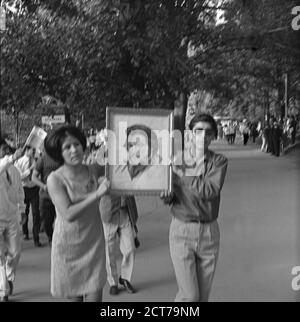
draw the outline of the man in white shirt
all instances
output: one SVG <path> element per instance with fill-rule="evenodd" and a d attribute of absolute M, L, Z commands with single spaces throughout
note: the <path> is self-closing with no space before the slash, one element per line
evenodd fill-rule
<path fill-rule="evenodd" d="M 9 156 L 10 149 L 5 140 L 0 138 L 0 302 L 4 302 L 8 301 L 8 296 L 12 294 L 13 290 L 13 284 L 15 277 L 16 268 L 20 258 L 21 250 L 21 242 L 20 229 L 18 221 L 19 212 L 25 211 L 24 196 L 20 174 L 13 164 L 21 155 L 20 149 L 13 155 Z"/>
<path fill-rule="evenodd" d="M 31 206 L 33 222 L 33 237 L 35 246 L 41 247 L 41 244 L 39 240 L 40 222 L 39 199 L 39 188 L 32 180 L 32 175 L 35 165 L 35 161 L 34 157 L 35 153 L 35 149 L 30 146 L 25 146 L 25 155 L 15 163 L 15 167 L 19 170 L 21 177 L 24 190 L 25 198 L 25 202 L 26 208 L 25 213 L 22 214 L 22 226 L 23 236 L 25 240 L 29 240 L 28 223 L 28 219 L 30 207 Z"/>

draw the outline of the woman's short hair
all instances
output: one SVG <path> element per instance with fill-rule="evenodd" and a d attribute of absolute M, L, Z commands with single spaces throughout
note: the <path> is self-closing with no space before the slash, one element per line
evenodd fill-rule
<path fill-rule="evenodd" d="M 63 164 L 64 160 L 62 154 L 62 146 L 67 136 L 72 136 L 76 138 L 80 142 L 82 146 L 84 151 L 86 150 L 87 142 L 85 135 L 84 135 L 80 129 L 75 126 L 71 125 L 63 125 L 50 132 L 45 139 L 44 143 L 44 147 L 46 152 L 52 159 L 61 164 Z"/>
<path fill-rule="evenodd" d="M 190 130 L 194 130 L 193 129 L 198 122 L 205 122 L 211 124 L 211 126 L 213 130 L 215 133 L 215 138 L 217 138 L 218 134 L 218 128 L 217 124 L 215 120 L 211 115 L 207 114 L 198 114 L 194 116 L 190 122 L 189 127 Z"/>

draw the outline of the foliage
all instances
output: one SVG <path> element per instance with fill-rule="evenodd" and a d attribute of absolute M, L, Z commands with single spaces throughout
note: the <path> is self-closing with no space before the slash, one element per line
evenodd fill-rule
<path fill-rule="evenodd" d="M 260 116 L 272 99 L 275 113 L 281 107 L 283 98 L 283 75 L 287 72 L 290 78 L 290 95 L 297 99 L 299 95 L 299 36 L 291 28 L 291 9 L 298 1 L 290 0 L 229 0 L 164 0 L 17 0 L 13 1 L 3 0 L 4 5 L 8 4 L 7 31 L 3 36 L 1 74 L 2 79 L 1 104 L 3 109 L 17 117 L 21 113 L 40 116 L 49 112 L 40 105 L 43 96 L 51 95 L 69 106 L 73 122 L 83 114 L 89 125 L 95 126 L 105 119 L 105 106 L 121 106 L 173 108 L 180 97 L 179 109 L 185 109 L 186 95 L 195 91 L 206 92 L 213 98 L 209 109 L 211 113 L 224 113 L 253 118 Z M 220 8 L 224 10 L 224 23 L 216 23 Z"/>
<path fill-rule="evenodd" d="M 194 57 L 196 65 L 200 61 L 194 74 L 194 79 L 197 87 L 211 92 L 214 96 L 223 98 L 228 103 L 224 105 L 223 113 L 233 114 L 239 117 L 246 116 L 250 118 L 256 118 L 260 116 L 262 111 L 266 110 L 281 116 L 284 97 L 284 74 L 288 73 L 290 81 L 289 86 L 289 96 L 299 100 L 300 46 L 300 37 L 291 27 L 292 16 L 291 12 L 293 7 L 297 5 L 297 1 L 291 0 L 283 1 L 279 0 L 247 1 L 234 0 L 227 3 L 224 16 L 226 23 L 220 25 L 215 29 L 221 36 L 207 46 L 203 46 L 203 50 L 198 51 Z M 256 110 L 258 114 L 252 112 Z"/>

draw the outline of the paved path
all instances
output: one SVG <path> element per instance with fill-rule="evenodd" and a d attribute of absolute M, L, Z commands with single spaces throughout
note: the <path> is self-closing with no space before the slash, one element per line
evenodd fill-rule
<path fill-rule="evenodd" d="M 275 158 L 260 152 L 255 144 L 244 147 L 240 145 L 228 146 L 223 142 L 214 144 L 213 149 L 224 153 L 230 160 L 227 179 L 223 191 L 220 217 L 221 241 L 221 251 L 210 301 L 295 301 L 295 294 L 291 289 L 291 270 L 293 266 L 300 265 L 300 258 L 296 256 L 300 245 L 297 235 L 300 229 L 299 212 L 299 167 L 300 149 L 280 158 Z M 167 208 L 166 209 L 157 198 L 139 198 L 139 208 L 141 215 L 139 223 L 141 246 L 137 253 L 133 280 L 133 284 L 139 292 L 131 296 L 123 291 L 116 297 L 110 297 L 107 285 L 104 291 L 104 301 L 136 302 L 173 301 L 177 289 L 168 246 L 168 231 L 171 217 Z M 46 246 L 40 249 L 34 248 L 32 240 L 25 243 L 15 286 L 15 296 L 10 300 L 27 302 L 44 301 L 55 301 L 49 294 L 50 282 L 50 248 Z"/>

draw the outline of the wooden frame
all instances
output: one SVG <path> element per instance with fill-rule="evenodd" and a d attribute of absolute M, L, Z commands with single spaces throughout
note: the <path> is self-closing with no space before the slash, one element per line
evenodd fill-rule
<path fill-rule="evenodd" d="M 106 113 L 106 124 L 109 135 L 108 136 L 108 164 L 106 164 L 106 177 L 111 183 L 111 193 L 118 195 L 160 195 L 162 191 L 172 191 L 172 172 L 171 161 L 173 154 L 173 143 L 172 138 L 174 127 L 174 115 L 172 110 L 154 109 L 139 109 L 115 107 L 108 107 Z M 146 155 L 148 160 L 152 161 L 146 166 L 130 164 L 130 157 L 136 146 L 146 147 Z M 142 133 L 146 132 L 135 127 L 143 127 L 148 130 L 151 130 L 151 138 L 149 142 L 149 135 L 144 135 L 147 144 L 140 143 L 139 136 L 143 139 Z M 135 131 L 139 131 L 134 146 L 133 151 L 128 142 L 130 136 Z M 124 150 L 126 153 L 126 163 L 120 163 L 120 150 Z M 143 150 L 138 150 L 138 155 Z"/>

